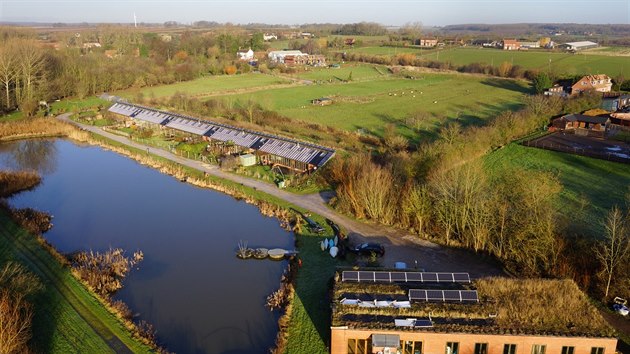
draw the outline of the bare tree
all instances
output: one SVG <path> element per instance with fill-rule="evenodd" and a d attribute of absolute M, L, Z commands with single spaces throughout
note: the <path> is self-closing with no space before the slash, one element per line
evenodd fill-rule
<path fill-rule="evenodd" d="M 17 75 L 16 66 L 17 63 L 15 54 L 11 50 L 11 46 L 6 45 L 1 47 L 0 48 L 0 82 L 2 85 L 5 92 L 5 107 L 8 111 L 12 106 L 11 91 Z"/>
<path fill-rule="evenodd" d="M 604 295 L 605 300 L 608 296 L 610 285 L 618 265 L 626 259 L 630 247 L 627 222 L 621 210 L 615 205 L 609 212 L 605 221 L 605 239 L 601 241 L 600 246 L 595 250 L 596 258 L 600 261 L 603 268 L 602 272 L 605 278 L 606 283 Z"/>
<path fill-rule="evenodd" d="M 31 336 L 30 330 L 33 313 L 31 306 L 24 300 L 23 296 L 14 296 L 5 288 L 0 291 L 0 353 L 5 354 L 20 353 L 25 351 L 27 343 Z"/>

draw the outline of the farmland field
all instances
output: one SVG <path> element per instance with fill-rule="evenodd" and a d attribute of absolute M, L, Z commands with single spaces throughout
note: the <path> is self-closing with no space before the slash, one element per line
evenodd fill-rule
<path fill-rule="evenodd" d="M 392 123 L 398 126 L 400 132 L 410 138 L 416 136 L 411 129 L 416 129 L 430 135 L 445 122 L 451 120 L 457 120 L 463 125 L 480 123 L 504 110 L 519 108 L 520 100 L 528 88 L 524 82 L 451 74 L 428 74 L 418 73 L 416 79 L 406 79 L 387 74 L 382 74 L 367 65 L 356 68 L 330 69 L 325 72 L 319 72 L 300 75 L 302 77 L 325 79 L 328 75 L 332 83 L 281 88 L 227 96 L 226 99 L 239 100 L 251 99 L 260 103 L 267 109 L 276 111 L 287 117 L 334 127 L 350 131 L 362 129 L 380 136 L 386 123 Z M 333 98 L 334 104 L 324 107 L 312 105 L 310 100 L 322 97 Z M 406 119 L 418 112 L 423 118 L 411 127 L 405 124 Z M 340 80 L 348 78 L 350 71 L 354 81 L 344 82 Z M 380 67 L 380 72 L 385 72 L 386 68 Z"/>
<path fill-rule="evenodd" d="M 414 53 L 419 57 L 433 61 L 450 62 L 457 66 L 475 63 L 483 63 L 498 66 L 505 61 L 514 65 L 518 65 L 528 69 L 539 69 L 543 70 L 550 69 L 558 74 L 575 75 L 603 73 L 614 77 L 619 74 L 630 70 L 630 60 L 625 56 L 602 55 L 589 51 L 582 53 L 574 54 L 562 52 L 530 51 L 504 51 L 499 49 L 483 48 L 463 48 L 459 47 L 447 49 L 426 51 L 413 48 L 367 47 L 351 49 L 352 52 L 379 55 L 392 55 L 406 53 Z M 616 51 L 623 50 L 616 47 Z"/>
<path fill-rule="evenodd" d="M 391 123 L 397 126 L 400 133 L 413 140 L 420 138 L 416 132 L 431 136 L 444 122 L 456 120 L 463 125 L 479 124 L 505 110 L 518 108 L 522 97 L 529 89 L 526 82 L 461 74 L 416 73 L 413 80 L 394 75 L 385 67 L 373 65 L 344 65 L 340 68 L 312 68 L 302 73 L 280 77 L 260 74 L 250 74 L 201 79 L 190 82 L 142 89 L 146 98 L 153 93 L 157 97 L 165 97 L 179 91 L 195 96 L 239 102 L 250 100 L 257 102 L 265 109 L 276 111 L 287 117 L 350 131 L 363 130 L 381 137 L 385 124 Z M 324 107 L 311 105 L 311 99 L 330 96 L 335 103 Z M 310 82 L 310 84 L 279 85 L 290 82 L 289 77 Z M 417 112 L 422 118 L 412 124 L 407 124 L 406 119 Z M 232 89 L 240 83 L 248 88 L 242 91 Z M 132 90 L 119 93 L 133 99 Z"/>
<path fill-rule="evenodd" d="M 508 168 L 524 168 L 534 170 L 551 172 L 558 177 L 563 186 L 557 205 L 563 215 L 567 216 L 573 225 L 595 237 L 603 234 L 603 228 L 601 223 L 609 209 L 616 204 L 620 206 L 624 205 L 625 193 L 629 192 L 630 180 L 630 169 L 627 164 L 612 162 L 564 153 L 523 146 L 513 143 L 500 150 L 491 153 L 484 157 L 485 163 L 490 171 L 497 171 Z"/>
<path fill-rule="evenodd" d="M 190 96 L 228 92 L 251 89 L 258 87 L 266 87 L 289 83 L 289 81 L 278 77 L 254 73 L 249 73 L 251 74 L 211 76 L 200 78 L 195 80 L 168 85 L 159 86 L 140 89 L 131 89 L 119 92 L 118 95 L 129 98 L 133 98 L 138 92 L 142 92 L 146 97 L 154 96 L 158 98 L 172 95 L 178 92 L 184 92 Z"/>

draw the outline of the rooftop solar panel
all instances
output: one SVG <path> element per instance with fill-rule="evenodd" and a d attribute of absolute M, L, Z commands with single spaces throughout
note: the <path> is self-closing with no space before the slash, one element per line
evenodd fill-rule
<path fill-rule="evenodd" d="M 230 126 L 214 122 L 207 121 L 184 115 L 162 111 L 147 107 L 117 101 L 109 108 L 111 112 L 138 119 L 142 119 L 194 134 L 207 136 L 222 141 L 232 141 L 237 145 L 262 151 L 271 154 L 320 167 L 324 165 L 336 152 L 332 149 L 314 144 L 273 135 Z M 221 131 L 226 135 L 217 135 Z M 215 128 L 224 128 L 225 132 L 220 129 Z"/>
<path fill-rule="evenodd" d="M 388 272 L 382 271 L 378 272 L 370 271 L 342 271 L 342 281 L 372 282 L 395 283 L 393 282 L 426 283 L 470 283 L 470 278 L 468 273 L 443 273 L 421 272 Z M 347 276 L 345 274 L 352 274 L 356 274 L 357 275 Z"/>
<path fill-rule="evenodd" d="M 478 295 L 476 290 L 444 290 L 422 289 L 409 289 L 409 297 L 410 301 L 442 302 L 479 302 Z"/>

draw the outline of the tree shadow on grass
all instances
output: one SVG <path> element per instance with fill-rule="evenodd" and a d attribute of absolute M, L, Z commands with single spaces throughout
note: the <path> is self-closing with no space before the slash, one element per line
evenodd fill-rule
<path fill-rule="evenodd" d="M 489 86 L 503 89 L 528 94 L 533 92 L 533 89 L 530 87 L 521 85 L 518 81 L 506 79 L 494 78 L 489 78 L 480 82 L 483 84 Z"/>

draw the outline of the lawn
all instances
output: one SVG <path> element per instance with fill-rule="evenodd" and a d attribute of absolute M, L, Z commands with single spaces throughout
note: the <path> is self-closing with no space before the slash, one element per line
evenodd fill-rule
<path fill-rule="evenodd" d="M 0 265 L 10 261 L 19 262 L 40 277 L 46 289 L 37 294 L 33 300 L 35 312 L 33 320 L 33 335 L 29 344 L 34 352 L 49 353 L 106 353 L 123 351 L 125 346 L 137 353 L 147 353 L 151 350 L 137 342 L 117 319 L 103 307 L 97 299 L 93 296 L 71 275 L 69 270 L 61 265 L 53 256 L 41 246 L 35 238 L 9 220 L 5 212 L 0 210 Z"/>
<path fill-rule="evenodd" d="M 345 67 L 341 69 L 328 69 L 307 74 L 316 77 L 336 76 L 347 79 L 346 73 L 352 72 L 352 78 L 358 77 L 357 82 L 353 81 L 345 83 L 335 79 L 333 83 L 272 89 L 245 94 L 225 96 L 233 100 L 245 100 L 252 99 L 259 102 L 267 109 L 276 111 L 287 117 L 334 127 L 350 131 L 365 130 L 380 136 L 386 123 L 392 123 L 398 126 L 400 132 L 410 138 L 418 138 L 413 128 L 432 135 L 445 121 L 456 120 L 463 124 L 479 124 L 505 110 L 518 108 L 520 100 L 529 89 L 525 82 L 451 74 L 418 74 L 416 79 L 405 79 L 388 74 L 382 75 L 376 70 L 363 65 L 356 69 Z M 406 119 L 416 112 L 424 112 L 424 116 L 417 126 L 411 127 L 405 125 Z M 311 105 L 310 100 L 321 97 L 330 97 L 335 102 L 331 105 L 322 107 Z"/>
<path fill-rule="evenodd" d="M 168 85 L 138 89 L 130 89 L 116 93 L 119 95 L 133 100 L 139 92 L 143 93 L 145 97 L 161 97 L 170 96 L 178 92 L 182 92 L 192 96 L 200 96 L 231 92 L 237 92 L 241 90 L 257 88 L 263 88 L 281 84 L 286 84 L 290 82 L 281 78 L 263 74 L 255 73 L 250 73 L 246 74 L 234 75 L 209 76 L 185 82 Z"/>
<path fill-rule="evenodd" d="M 629 192 L 630 180 L 630 168 L 624 164 L 575 155 L 523 146 L 513 143 L 484 157 L 486 165 L 490 171 L 495 171 L 508 168 L 523 168 L 542 171 L 547 171 L 557 175 L 564 188 L 561 192 L 557 204 L 562 214 L 568 217 L 572 225 L 578 230 L 585 231 L 594 237 L 601 236 L 603 229 L 601 223 L 610 208 L 616 204 L 622 206 L 625 201 L 625 193 Z"/>

